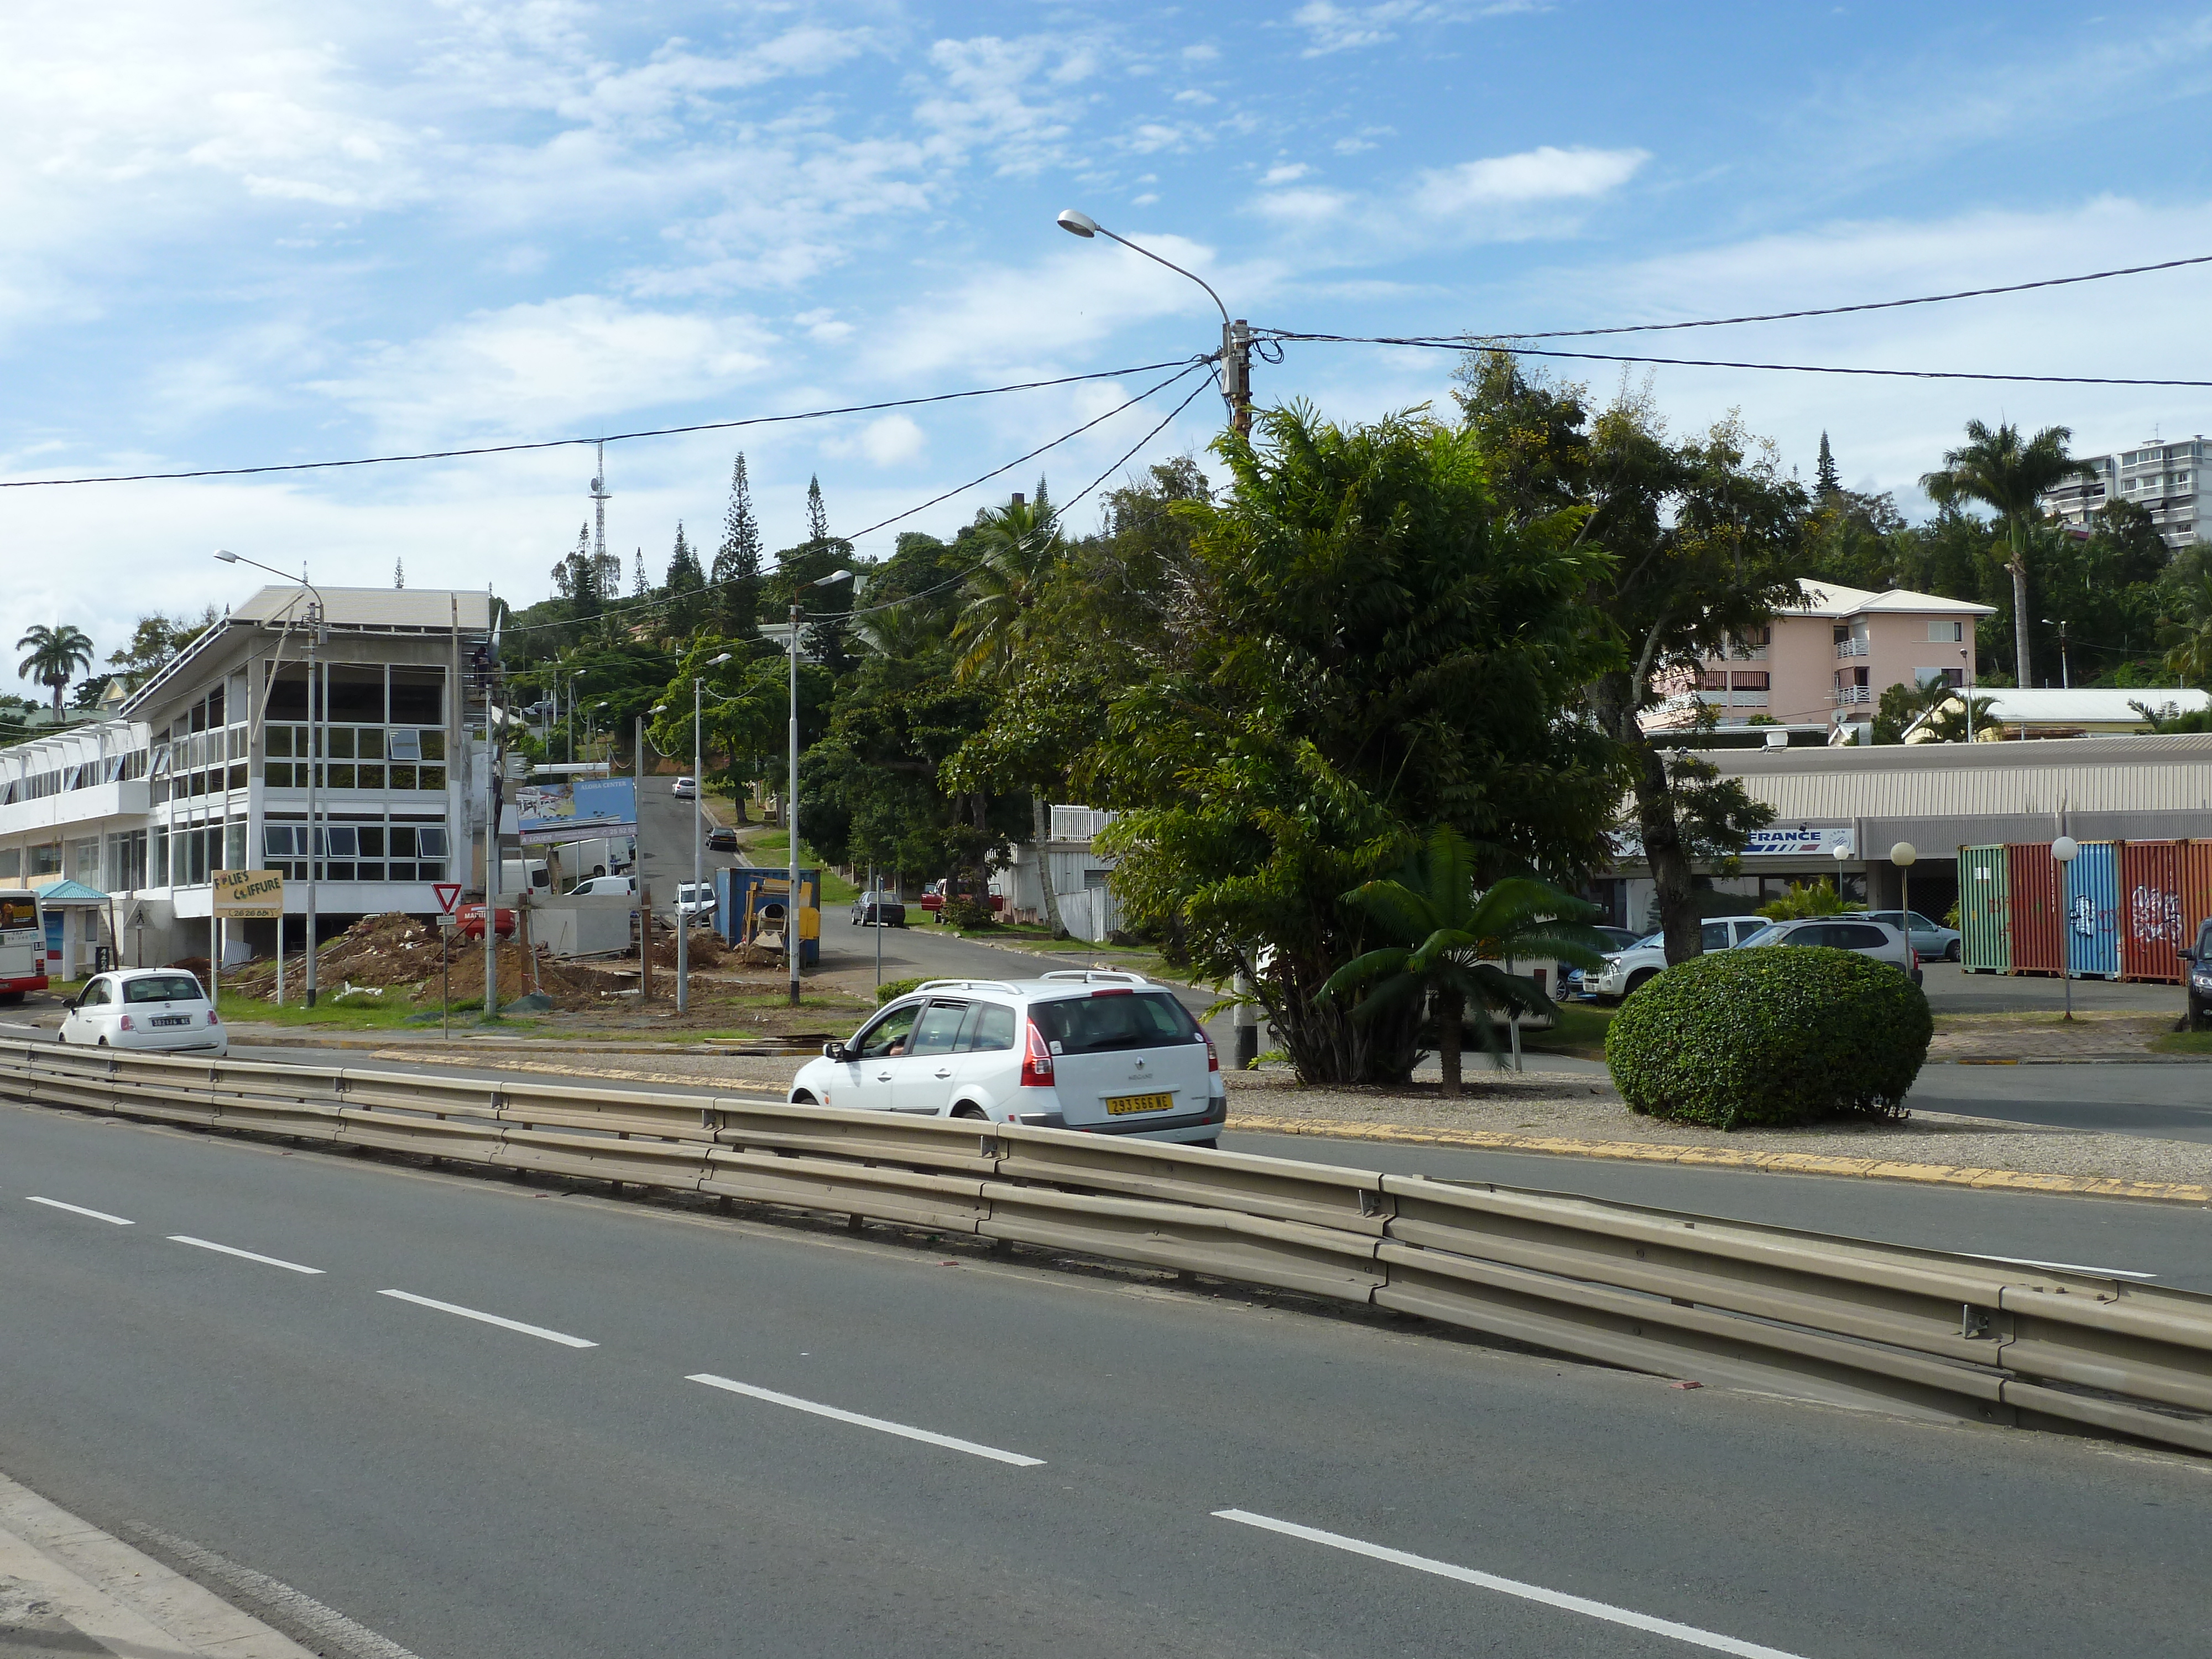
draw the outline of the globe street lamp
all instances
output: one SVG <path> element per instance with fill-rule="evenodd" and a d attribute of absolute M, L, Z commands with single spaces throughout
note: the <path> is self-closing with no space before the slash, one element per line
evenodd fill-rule
<path fill-rule="evenodd" d="M 2071 975 L 2071 937 L 2073 927 L 2070 907 L 2067 896 L 2069 866 L 2080 855 L 2080 844 L 2069 836 L 2061 836 L 2051 844 L 2051 855 L 2057 866 L 2057 894 L 2062 916 L 2062 947 L 2061 972 L 2064 992 L 2064 1020 L 2072 1021 L 2070 989 Z"/>
<path fill-rule="evenodd" d="M 1106 228 L 1087 216 L 1073 210 L 1061 210 L 1055 222 L 1071 234 L 1087 240 L 1100 234 L 1200 284 L 1208 294 L 1221 313 L 1223 324 L 1222 377 L 1223 394 L 1231 407 L 1231 424 L 1240 434 L 1249 434 L 1251 423 L 1249 361 L 1251 337 L 1249 324 L 1243 319 L 1231 320 L 1218 293 L 1200 276 Z"/>
<path fill-rule="evenodd" d="M 319 590 L 307 580 L 225 550 L 216 550 L 212 556 L 229 564 L 245 563 L 304 588 L 314 597 L 309 607 L 307 645 L 308 748 L 306 811 L 307 839 L 304 915 L 306 943 L 304 1004 L 311 1009 L 316 1006 L 318 989 L 316 937 L 317 921 L 317 873 L 324 848 L 319 823 L 317 778 L 323 768 L 318 710 L 321 702 L 318 648 L 327 636 L 327 611 Z M 278 916 L 276 954 L 281 975 L 283 951 L 283 917 Z M 211 920 L 211 934 L 220 925 Z"/>
<path fill-rule="evenodd" d="M 1911 947 L 1911 925 L 1912 918 L 1909 900 L 1909 874 L 1911 866 L 1917 861 L 1917 850 L 1910 842 L 1900 841 L 1893 845 L 1890 851 L 1890 860 L 1901 872 L 1901 911 L 1902 928 L 1910 951 Z"/>
<path fill-rule="evenodd" d="M 800 916 L 799 778 L 799 676 L 801 611 L 798 595 L 803 592 L 853 580 L 853 572 L 842 569 L 796 586 L 789 608 L 789 707 L 787 772 L 785 814 L 789 850 L 789 886 L 785 942 L 789 973 L 789 1005 L 795 1008 L 800 1003 L 800 957 L 799 932 Z"/>
<path fill-rule="evenodd" d="M 694 877 L 690 902 L 696 906 L 699 902 L 699 890 L 703 883 L 703 761 L 702 702 L 704 672 L 695 675 L 694 733 L 695 737 L 693 869 Z M 678 938 L 677 1012 L 688 1012 L 688 936 L 690 922 L 680 887 L 676 909 Z M 710 669 L 732 661 L 732 653 L 725 652 L 702 665 L 702 669 Z"/>

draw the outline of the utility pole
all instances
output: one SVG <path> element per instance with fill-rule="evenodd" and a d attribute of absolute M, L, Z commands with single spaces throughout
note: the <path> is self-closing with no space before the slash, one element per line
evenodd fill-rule
<path fill-rule="evenodd" d="M 603 565 L 605 554 L 605 505 L 611 495 L 605 487 L 604 441 L 597 443 L 594 476 L 591 481 L 591 496 L 595 505 L 595 532 L 593 550 L 594 562 L 592 574 L 595 580 Z"/>
<path fill-rule="evenodd" d="M 495 625 L 484 665 L 484 692 L 489 775 L 487 781 L 486 863 L 484 918 L 484 992 L 481 1018 L 489 1023 L 498 1015 L 497 957 L 497 902 L 501 887 L 500 828 L 503 788 L 503 722 L 495 700 L 499 692 L 498 628 Z"/>
<path fill-rule="evenodd" d="M 1223 324 L 1222 385 L 1223 397 L 1229 408 L 1231 426 L 1241 436 L 1249 436 L 1252 423 L 1252 404 L 1250 379 L 1251 330 L 1246 319 L 1237 319 Z"/>

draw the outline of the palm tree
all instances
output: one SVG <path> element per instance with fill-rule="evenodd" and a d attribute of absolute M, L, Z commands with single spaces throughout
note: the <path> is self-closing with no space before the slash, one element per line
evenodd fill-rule
<path fill-rule="evenodd" d="M 1921 486 L 1939 506 L 1952 506 L 1968 499 L 1992 507 L 2006 527 L 2010 548 L 2008 567 L 2012 575 L 2017 682 L 2023 688 L 2032 685 L 2026 557 L 2028 530 L 2039 516 L 2038 498 L 2057 483 L 2088 471 L 2067 454 L 2070 428 L 2048 427 L 2023 444 L 2018 428 L 2002 422 L 1993 431 L 1978 420 L 1970 420 L 1966 427 L 1966 444 L 1945 453 L 1943 469 L 1923 476 Z"/>
<path fill-rule="evenodd" d="M 1437 1023 L 1443 1098 L 1457 1098 L 1462 1091 L 1462 1024 L 1466 1008 L 1553 1015 L 1557 1008 L 1532 978 L 1512 975 L 1495 965 L 1495 959 L 1562 959 L 1587 969 L 1599 966 L 1608 943 L 1586 923 L 1597 909 L 1543 881 L 1522 877 L 1499 880 L 1476 897 L 1474 848 L 1457 830 L 1446 824 L 1433 830 L 1421 856 L 1398 879 L 1370 881 L 1343 896 L 1395 944 L 1367 952 L 1332 974 L 1319 994 L 1324 1002 L 1352 988 L 1369 988 L 1353 1011 L 1354 1018 L 1370 1018 L 1418 995 L 1425 999 Z M 1477 1026 L 1486 1048 L 1495 1054 L 1498 1039 L 1486 1017 Z"/>
<path fill-rule="evenodd" d="M 30 653 L 18 665 L 19 677 L 34 679 L 51 689 L 54 720 L 58 724 L 63 712 L 63 695 L 78 672 L 90 668 L 96 651 L 92 639 L 73 624 L 64 623 L 52 629 L 42 624 L 32 626 L 18 641 L 16 648 Z"/>
<path fill-rule="evenodd" d="M 1031 617 L 1066 550 L 1054 514 L 1041 484 L 1036 501 L 1016 501 L 982 515 L 975 537 L 982 557 L 968 576 L 969 597 L 952 629 L 953 644 L 963 652 L 955 671 L 960 682 L 995 678 L 1006 671 L 1028 638 Z"/>
<path fill-rule="evenodd" d="M 2195 580 L 2182 589 L 2176 616 L 2160 623 L 2160 642 L 2167 647 L 2162 665 L 2185 685 L 2212 686 L 2212 563 L 2205 563 L 2194 571 Z"/>

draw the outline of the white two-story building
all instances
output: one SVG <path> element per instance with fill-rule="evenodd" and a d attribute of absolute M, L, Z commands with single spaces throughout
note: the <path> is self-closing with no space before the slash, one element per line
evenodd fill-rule
<path fill-rule="evenodd" d="M 124 964 L 155 964 L 210 951 L 211 872 L 270 868 L 287 876 L 285 948 L 304 945 L 309 768 L 318 768 L 318 933 L 326 939 L 366 914 L 437 914 L 437 882 L 481 885 L 479 844 L 489 773 L 481 741 L 471 742 L 468 687 L 488 641 L 491 600 L 483 592 L 323 588 L 327 613 L 310 684 L 307 591 L 270 586 L 209 629 L 123 703 L 114 716 L 0 750 L 0 886 L 72 884 L 108 897 L 71 903 L 57 976 L 82 974 L 96 944 L 112 944 Z M 226 958 L 270 953 L 277 943 L 275 921 L 235 922 L 226 927 Z"/>

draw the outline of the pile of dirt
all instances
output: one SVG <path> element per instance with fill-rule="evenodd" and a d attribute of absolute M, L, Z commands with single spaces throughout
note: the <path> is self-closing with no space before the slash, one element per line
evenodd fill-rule
<path fill-rule="evenodd" d="M 373 986 L 413 985 L 436 973 L 440 958 L 439 931 L 404 913 L 366 917 L 320 948 L 317 960 L 318 986 L 333 993 L 344 985 Z M 241 994 L 266 999 L 273 995 L 277 971 L 274 958 L 256 960 L 226 975 L 227 987 Z M 304 952 L 293 954 L 284 963 L 288 994 L 304 986 L 306 961 Z"/>
<path fill-rule="evenodd" d="M 512 940 L 500 942 L 497 952 L 498 998 L 503 1005 L 532 991 L 541 991 L 562 1010 L 577 1010 L 599 1005 L 596 977 L 575 970 L 555 958 L 539 955 L 533 968 L 531 953 Z M 450 969 L 450 994 L 454 1002 L 481 1001 L 484 985 L 484 952 L 480 940 L 455 950 Z M 427 977 L 416 994 L 416 1003 L 429 1007 L 438 1006 L 446 981 L 441 979 L 434 949 L 431 955 Z"/>
<path fill-rule="evenodd" d="M 696 970 L 710 971 L 720 967 L 728 950 L 720 937 L 710 929 L 695 928 L 691 933 L 689 944 L 690 965 Z M 673 934 L 655 937 L 653 947 L 653 961 L 655 967 L 673 971 L 678 961 L 677 943 Z"/>

